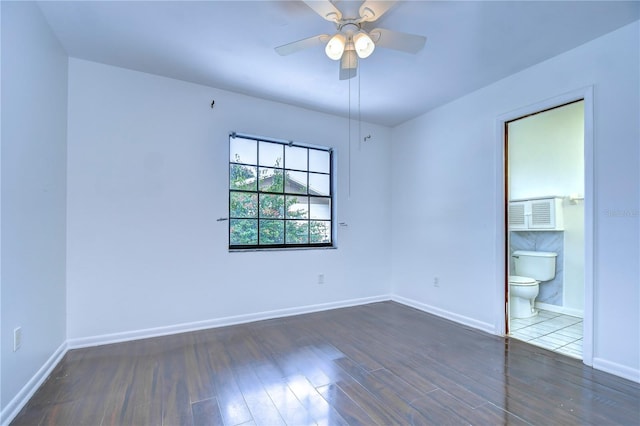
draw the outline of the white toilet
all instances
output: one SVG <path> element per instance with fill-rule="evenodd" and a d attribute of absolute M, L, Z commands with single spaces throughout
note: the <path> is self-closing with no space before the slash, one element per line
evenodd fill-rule
<path fill-rule="evenodd" d="M 512 255 L 515 264 L 514 275 L 509 275 L 509 305 L 511 318 L 528 318 L 536 315 L 537 311 L 534 308 L 534 302 L 539 292 L 539 283 L 551 280 L 555 277 L 557 253 L 549 252 L 527 251 L 515 251 Z"/>

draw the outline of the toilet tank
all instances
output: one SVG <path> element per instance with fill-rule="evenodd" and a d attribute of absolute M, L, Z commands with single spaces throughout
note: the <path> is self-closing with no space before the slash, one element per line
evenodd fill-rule
<path fill-rule="evenodd" d="M 555 277 L 556 269 L 556 263 L 557 253 L 552 252 L 530 251 L 520 251 L 514 251 L 512 255 L 514 259 L 515 269 L 515 275 L 533 278 L 539 281 L 547 281 L 551 280 Z"/>

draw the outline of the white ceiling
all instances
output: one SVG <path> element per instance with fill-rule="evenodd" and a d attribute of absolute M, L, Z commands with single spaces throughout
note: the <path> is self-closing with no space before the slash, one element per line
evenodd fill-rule
<path fill-rule="evenodd" d="M 591 40 L 640 18 L 640 1 L 401 1 L 377 22 L 375 26 L 427 36 L 426 47 L 416 55 L 379 48 L 368 58 L 360 61 L 359 77 L 346 81 L 338 80 L 338 63 L 327 59 L 321 46 L 284 57 L 275 54 L 274 47 L 311 36 L 335 31 L 335 25 L 321 18 L 301 1 L 46 1 L 39 4 L 47 20 L 70 56 L 174 78 L 345 116 L 348 112 L 350 83 L 352 88 L 351 113 L 357 114 L 357 89 L 360 85 L 360 115 L 363 120 L 389 126 L 396 125 L 472 91 Z M 362 2 L 333 1 L 341 10 L 352 9 Z"/>

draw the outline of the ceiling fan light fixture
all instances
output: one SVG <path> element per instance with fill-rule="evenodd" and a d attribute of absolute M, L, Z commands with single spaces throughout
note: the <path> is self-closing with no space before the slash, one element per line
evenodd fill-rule
<path fill-rule="evenodd" d="M 340 33 L 337 33 L 330 39 L 325 48 L 325 52 L 328 57 L 333 60 L 339 60 L 342 56 L 345 49 L 346 39 L 344 35 Z"/>
<path fill-rule="evenodd" d="M 369 35 L 364 31 L 361 30 L 353 36 L 353 40 L 355 48 L 357 55 L 361 58 L 366 58 L 372 54 L 375 48 L 375 44 Z"/>

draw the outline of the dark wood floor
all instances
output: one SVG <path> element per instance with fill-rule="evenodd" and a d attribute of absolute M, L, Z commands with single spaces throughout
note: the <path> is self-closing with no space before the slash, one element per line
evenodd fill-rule
<path fill-rule="evenodd" d="M 298 425 L 317 424 L 338 425 L 473 424 L 486 425 L 509 424 L 564 425 L 640 424 L 640 385 L 584 366 L 581 362 L 513 339 L 490 336 L 393 302 L 386 302 L 299 316 L 91 348 L 70 351 L 12 424 L 77 425 L 250 425 Z"/>

